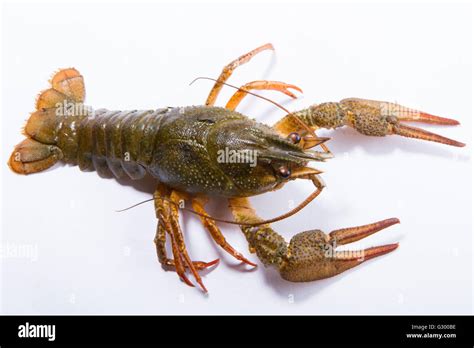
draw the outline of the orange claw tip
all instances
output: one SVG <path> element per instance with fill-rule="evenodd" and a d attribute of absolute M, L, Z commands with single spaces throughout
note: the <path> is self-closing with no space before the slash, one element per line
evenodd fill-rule
<path fill-rule="evenodd" d="M 257 267 L 257 264 L 254 263 L 246 259 L 242 260 L 243 262 L 253 267 Z"/>
<path fill-rule="evenodd" d="M 240 253 L 236 253 L 236 255 L 234 255 L 237 259 L 244 263 L 253 267 L 256 267 L 257 265 L 246 258 L 241 254 Z"/>
<path fill-rule="evenodd" d="M 399 218 L 390 218 L 370 224 L 354 227 L 345 228 L 333 231 L 329 235 L 330 239 L 338 245 L 342 245 L 354 242 L 360 240 L 373 234 L 377 232 L 400 222 Z"/>
<path fill-rule="evenodd" d="M 183 274 L 184 275 L 180 276 L 181 280 L 187 284 L 187 285 L 191 287 L 195 287 L 195 285 Z"/>
<path fill-rule="evenodd" d="M 215 265 L 219 263 L 220 261 L 220 259 L 218 258 L 205 264 L 205 268 L 207 268 Z"/>
<path fill-rule="evenodd" d="M 447 138 L 437 134 L 429 132 L 425 130 L 418 128 L 407 126 L 402 124 L 398 124 L 396 128 L 394 129 L 394 133 L 405 137 L 413 138 L 430 141 L 436 142 L 452 146 L 460 147 L 464 147 L 465 144 L 452 139 Z"/>
<path fill-rule="evenodd" d="M 287 87 L 295 90 L 301 93 L 303 93 L 303 91 L 300 87 L 293 85 L 288 85 Z"/>
<path fill-rule="evenodd" d="M 272 43 L 268 43 L 260 47 L 263 49 L 266 49 L 275 50 L 275 49 Z"/>
<path fill-rule="evenodd" d="M 198 282 L 204 293 L 208 293 L 208 290 L 207 289 L 201 280 L 198 281 Z"/>
<path fill-rule="evenodd" d="M 390 244 L 369 248 L 364 250 L 364 259 L 367 260 L 386 254 L 398 248 L 399 244 L 397 243 L 392 243 L 394 244 Z"/>
<path fill-rule="evenodd" d="M 420 112 L 419 118 L 417 121 L 426 123 L 430 124 L 451 125 L 458 125 L 461 123 L 460 122 L 454 119 L 453 119 L 437 116 L 422 112 Z"/>
<path fill-rule="evenodd" d="M 382 226 L 383 225 L 382 229 L 393 225 L 396 224 L 400 223 L 400 220 L 397 218 L 388 218 L 390 219 L 386 219 L 379 222 Z"/>

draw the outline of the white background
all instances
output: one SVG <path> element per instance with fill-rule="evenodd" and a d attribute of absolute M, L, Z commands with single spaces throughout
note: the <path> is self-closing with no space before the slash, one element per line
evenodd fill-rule
<path fill-rule="evenodd" d="M 472 151 L 472 7 L 467 4 L 285 3 L 103 3 L 95 2 L 76 4 L 50 3 L 4 4 L 2 19 L 2 128 L 1 147 L 2 201 L 1 220 L 2 246 L 1 313 L 89 313 L 212 314 L 216 313 L 365 314 L 472 313 L 471 159 Z M 34 98 L 57 68 L 75 66 L 85 77 L 88 105 L 113 109 L 148 108 L 202 104 L 212 84 L 207 80 L 188 85 L 197 76 L 217 77 L 222 67 L 236 57 L 266 42 L 273 42 L 276 53 L 265 52 L 238 70 L 229 82 L 237 84 L 264 78 L 294 83 L 304 89 L 304 96 L 293 102 L 274 92 L 262 93 L 294 110 L 315 103 L 357 97 L 394 101 L 432 113 L 461 120 L 461 127 L 424 127 L 468 144 L 462 149 L 393 136 L 385 138 L 365 137 L 350 129 L 322 132 L 334 138 L 328 144 L 337 158 L 320 165 L 327 188 L 322 195 L 299 214 L 273 226 L 287 238 L 306 229 L 319 228 L 325 231 L 397 217 L 403 222 L 353 245 L 363 247 L 400 241 L 400 249 L 333 278 L 311 283 L 290 283 L 281 279 L 276 271 L 262 266 L 250 271 L 219 249 L 192 215 L 182 221 L 190 254 L 196 260 L 222 259 L 218 268 L 202 273 L 209 295 L 181 283 L 174 272 L 165 272 L 157 262 L 153 241 L 156 224 L 152 202 L 121 214 L 113 211 L 150 197 L 154 183 L 122 184 L 65 166 L 27 177 L 12 174 L 5 163 L 14 145 L 22 140 L 21 128 L 34 106 Z M 253 198 L 257 211 L 266 218 L 288 211 L 288 200 L 301 201 L 313 188 L 302 181 L 289 184 L 282 190 Z M 238 110 L 270 125 L 284 114 L 267 102 L 249 97 Z M 249 256 L 246 240 L 237 227 L 222 225 L 223 232 L 234 247 Z M 34 258 L 6 256 L 6 245 L 37 247 Z M 210 213 L 229 218 L 224 200 L 213 201 Z M 233 91 L 226 88 L 217 102 L 222 106 Z"/>

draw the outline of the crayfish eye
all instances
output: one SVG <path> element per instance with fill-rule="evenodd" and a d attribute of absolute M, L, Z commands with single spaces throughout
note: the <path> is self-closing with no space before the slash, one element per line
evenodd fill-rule
<path fill-rule="evenodd" d="M 282 167 L 279 167 L 277 171 L 278 171 L 279 176 L 286 179 L 287 178 L 291 176 L 291 171 L 288 167 L 284 166 L 280 166 Z"/>
<path fill-rule="evenodd" d="M 289 140 L 294 144 L 298 144 L 301 140 L 301 136 L 297 132 L 293 132 L 288 135 L 288 140 Z"/>

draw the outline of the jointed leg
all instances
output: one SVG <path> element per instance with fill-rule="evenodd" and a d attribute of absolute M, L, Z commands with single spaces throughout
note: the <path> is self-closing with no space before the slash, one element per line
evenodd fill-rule
<path fill-rule="evenodd" d="M 197 271 L 209 267 L 218 263 L 219 259 L 207 263 L 200 261 L 192 262 L 189 257 L 184 242 L 184 238 L 179 226 L 178 214 L 176 205 L 170 203 L 169 199 L 180 200 L 178 194 L 173 192 L 170 194 L 168 188 L 160 183 L 154 195 L 156 215 L 159 220 L 155 240 L 156 248 L 159 261 L 162 265 L 167 266 L 174 267 L 181 279 L 188 285 L 193 286 L 192 282 L 188 279 L 185 273 L 185 269 L 189 268 L 202 288 L 207 292 Z M 173 259 L 167 258 L 166 245 L 166 234 L 170 235 L 171 247 L 172 247 Z"/>
<path fill-rule="evenodd" d="M 288 84 L 283 82 L 262 80 L 258 80 L 246 84 L 240 87 L 240 90 L 234 93 L 234 94 L 228 102 L 225 108 L 231 110 L 235 110 L 236 108 L 246 95 L 248 94 L 247 91 L 254 90 L 274 90 L 279 91 L 293 98 L 297 97 L 291 92 L 287 89 L 294 89 L 302 93 L 302 90 L 298 87 L 294 85 Z"/>
<path fill-rule="evenodd" d="M 243 262 L 252 266 L 256 266 L 256 264 L 251 262 L 247 259 L 240 253 L 235 250 L 232 246 L 228 244 L 225 238 L 220 230 L 214 221 L 201 216 L 201 220 L 203 224 L 209 232 L 216 243 L 220 246 L 226 251 L 238 260 Z M 204 206 L 207 201 L 204 197 L 197 197 L 192 199 L 193 208 L 197 213 L 208 215 L 204 208 Z"/>
<path fill-rule="evenodd" d="M 170 220 L 170 204 L 166 199 L 169 195 L 169 190 L 165 186 L 160 184 L 157 189 L 154 195 L 155 203 L 155 209 L 158 220 L 159 218 L 157 233 L 157 237 L 155 237 L 155 241 L 160 261 L 166 261 L 167 257 L 163 255 L 166 253 L 165 244 L 165 234 L 160 230 L 160 226 L 170 235 L 173 257 L 174 257 L 173 264 L 179 277 L 189 286 L 194 286 L 190 281 L 185 274 L 184 264 L 175 239 Z"/>
<path fill-rule="evenodd" d="M 221 73 L 209 94 L 205 104 L 210 106 L 214 105 L 218 95 L 223 85 L 222 83 L 227 81 L 233 72 L 237 67 L 246 63 L 253 57 L 257 54 L 265 50 L 274 50 L 273 44 L 268 43 L 245 54 L 234 60 L 230 63 L 224 67 Z"/>
<path fill-rule="evenodd" d="M 170 220 L 173 233 L 173 236 L 176 241 L 177 246 L 180 254 L 183 258 L 185 263 L 205 293 L 207 290 L 203 283 L 201 278 L 199 274 L 193 264 L 191 259 L 188 254 L 184 240 L 184 236 L 181 230 L 179 223 L 179 215 L 178 206 L 184 198 L 181 194 L 173 190 L 170 196 L 171 201 L 175 203 L 170 205 Z"/>
<path fill-rule="evenodd" d="M 169 259 L 167 255 L 166 244 L 166 230 L 161 221 L 160 219 L 157 224 L 156 234 L 154 240 L 154 241 L 156 248 L 157 256 L 160 263 L 164 266 L 175 266 L 174 264 L 174 260 Z"/>
<path fill-rule="evenodd" d="M 157 225 L 157 230 L 156 235 L 154 241 L 156 246 L 157 256 L 159 261 L 163 266 L 172 268 L 176 269 L 176 265 L 174 259 L 168 258 L 166 247 L 166 230 L 160 220 Z M 201 270 L 212 266 L 218 263 L 220 259 L 217 259 L 210 262 L 197 261 L 193 261 L 193 264 L 197 270 Z M 186 265 L 183 266 L 187 267 Z"/>

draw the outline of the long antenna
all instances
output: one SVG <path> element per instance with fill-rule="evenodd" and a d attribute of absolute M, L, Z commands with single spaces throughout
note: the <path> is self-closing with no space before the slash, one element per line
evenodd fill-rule
<path fill-rule="evenodd" d="M 167 201 L 172 204 L 178 206 L 178 208 L 191 213 L 195 215 L 209 219 L 218 222 L 243 226 L 258 226 L 275 222 L 282 220 L 291 216 L 295 214 L 304 208 L 320 194 L 323 188 L 319 187 L 296 207 L 289 211 L 285 213 L 273 218 L 252 223 L 244 222 L 238 222 L 234 220 L 229 220 L 217 218 L 210 215 L 201 213 L 189 208 L 183 207 L 178 203 L 173 201 L 166 197 L 160 197 L 159 199 Z M 138 203 L 126 208 L 120 210 L 116 210 L 116 212 L 123 212 L 145 203 L 155 200 L 151 198 Z"/>

